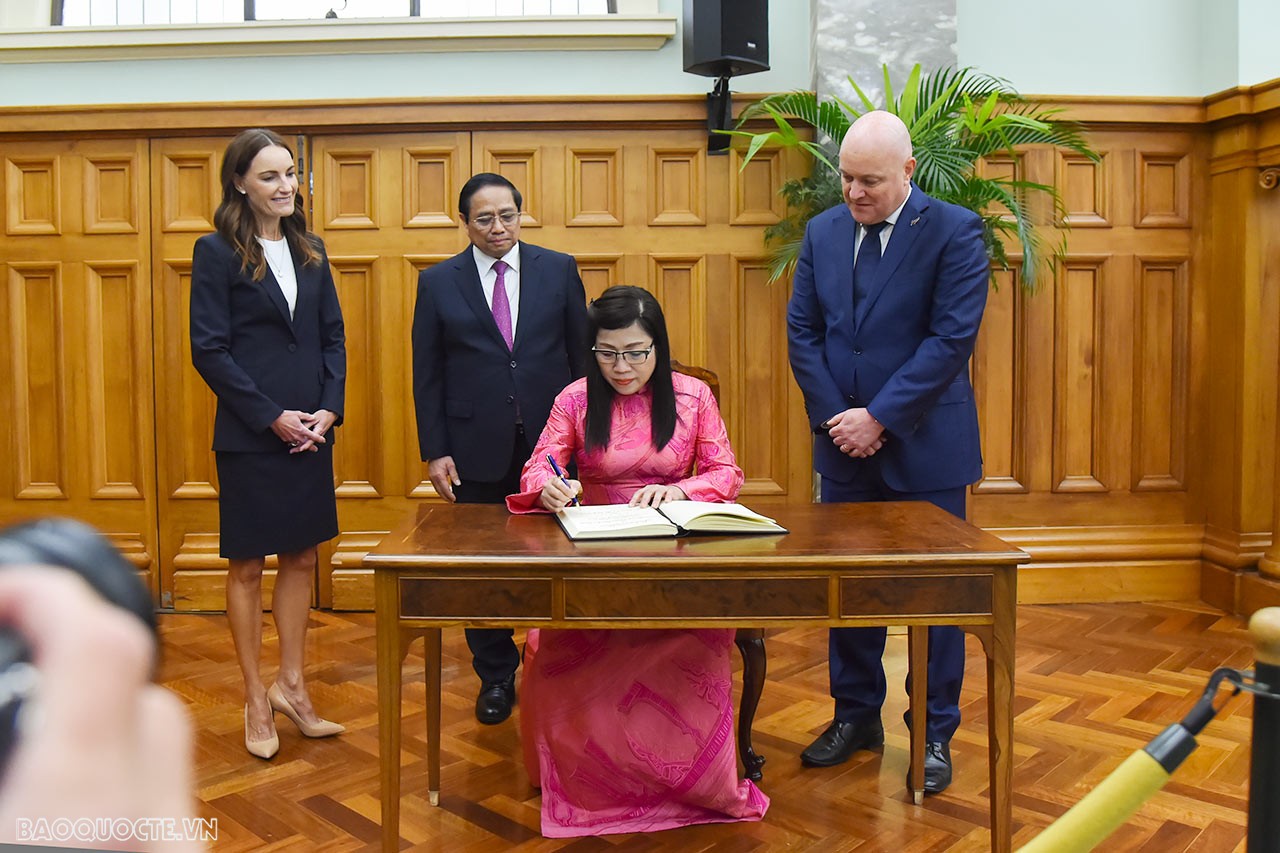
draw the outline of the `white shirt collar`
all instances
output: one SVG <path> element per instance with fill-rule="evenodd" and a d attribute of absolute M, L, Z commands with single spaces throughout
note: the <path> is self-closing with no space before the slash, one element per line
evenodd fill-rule
<path fill-rule="evenodd" d="M 895 225 L 903 210 L 907 201 L 910 197 L 913 188 L 908 183 L 908 191 L 907 195 L 899 206 L 889 215 L 883 220 L 890 228 Z"/>
<path fill-rule="evenodd" d="M 520 244 L 518 240 L 509 251 L 502 258 L 496 259 L 488 255 L 472 244 L 473 259 L 482 276 L 489 271 L 497 260 L 504 260 L 510 268 L 519 272 L 520 266 Z"/>

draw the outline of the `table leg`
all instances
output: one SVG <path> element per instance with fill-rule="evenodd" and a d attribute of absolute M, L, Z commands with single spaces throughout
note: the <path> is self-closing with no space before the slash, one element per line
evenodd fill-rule
<path fill-rule="evenodd" d="M 737 629 L 735 641 L 743 660 L 743 686 L 739 712 L 738 729 L 738 739 L 739 755 L 743 765 L 745 778 L 758 782 L 762 780 L 762 769 L 766 759 L 754 752 L 752 741 L 752 728 L 766 676 L 767 661 L 762 629 Z"/>
<path fill-rule="evenodd" d="M 393 853 L 399 849 L 401 705 L 401 674 L 406 645 L 402 639 L 399 623 L 396 579 L 392 574 L 375 573 L 376 603 L 376 665 L 378 701 L 382 847 L 384 853 Z"/>
<path fill-rule="evenodd" d="M 426 713 L 428 741 L 427 745 L 428 763 L 428 796 L 430 804 L 434 806 L 439 805 L 440 777 L 441 682 L 441 663 L 442 646 L 441 629 L 437 628 L 423 631 L 426 678 Z"/>
<path fill-rule="evenodd" d="M 924 754 L 927 732 L 928 626 L 908 626 L 908 675 L 910 679 L 909 704 L 909 766 L 910 794 L 915 805 L 921 805 L 924 800 Z"/>
<path fill-rule="evenodd" d="M 1014 722 L 1013 718 L 1016 620 L 1016 568 L 996 571 L 993 599 L 993 619 L 990 642 L 983 645 L 987 654 L 990 782 L 991 800 L 992 849 L 996 853 L 1009 853 L 1012 849 L 1012 797 Z"/>

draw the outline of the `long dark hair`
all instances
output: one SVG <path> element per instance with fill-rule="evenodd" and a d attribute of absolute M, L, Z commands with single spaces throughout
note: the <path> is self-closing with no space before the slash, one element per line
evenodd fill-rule
<path fill-rule="evenodd" d="M 241 258 L 241 273 L 251 268 L 253 281 L 261 281 L 266 275 L 267 263 L 260 243 L 256 240 L 257 222 L 246 196 L 237 189 L 234 181 L 245 176 L 258 153 L 268 147 L 283 147 L 293 158 L 293 152 L 279 135 L 268 129 L 256 128 L 242 131 L 234 138 L 225 151 L 221 168 L 222 200 L 215 213 L 214 222 L 218 232 L 234 249 Z M 294 213 L 281 219 L 281 228 L 294 258 L 309 266 L 321 263 L 318 238 L 308 232 L 300 194 L 295 193 Z"/>
<path fill-rule="evenodd" d="M 608 289 L 588 306 L 589 333 L 588 339 L 594 343 L 598 331 L 622 329 L 637 324 L 652 337 L 654 350 L 650 357 L 656 359 L 653 373 L 648 383 L 652 394 L 651 439 L 655 450 L 662 450 L 673 436 L 677 418 L 671 364 L 669 337 L 662 309 L 654 296 L 641 287 L 619 285 Z M 616 393 L 605 377 L 599 362 L 593 357 L 588 359 L 587 378 L 587 407 L 585 423 L 585 450 L 607 447 L 610 441 L 612 405 Z"/>

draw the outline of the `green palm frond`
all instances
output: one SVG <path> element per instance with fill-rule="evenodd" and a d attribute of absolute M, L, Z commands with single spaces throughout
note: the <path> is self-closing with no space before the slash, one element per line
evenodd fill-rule
<path fill-rule="evenodd" d="M 1088 145 L 1081 125 L 1061 118 L 1061 111 L 1022 98 L 1007 81 L 970 68 L 944 67 L 925 73 L 917 64 L 897 90 L 884 65 L 882 104 L 875 103 L 851 76 L 848 80 L 860 103 L 851 104 L 834 97 L 819 99 L 814 92 L 793 92 L 768 96 L 745 109 L 733 134 L 747 141 L 743 166 L 765 146 L 801 150 L 813 158 L 813 170 L 809 177 L 789 182 L 780 190 L 788 205 L 789 216 L 765 232 L 771 251 L 771 281 L 792 274 L 808 219 L 842 201 L 835 150 L 851 123 L 867 111 L 883 108 L 899 116 L 910 130 L 916 162 L 914 181 L 929 195 L 966 207 L 982 216 L 986 248 L 995 268 L 1008 269 L 1014 252 L 1020 256 L 1022 286 L 1033 291 L 1065 253 L 1065 235 L 1051 226 L 1062 217 L 1063 202 L 1055 187 L 1024 181 L 981 177 L 976 173 L 981 159 L 998 154 L 1016 155 L 1019 149 L 1032 145 L 1054 146 L 1097 161 L 1100 156 Z M 745 130 L 747 122 L 770 119 L 775 127 L 762 133 Z M 799 128 L 816 130 L 816 140 L 807 139 Z"/>

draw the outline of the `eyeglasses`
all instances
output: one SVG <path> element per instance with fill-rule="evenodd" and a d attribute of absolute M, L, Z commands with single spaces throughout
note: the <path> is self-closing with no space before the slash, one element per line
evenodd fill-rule
<path fill-rule="evenodd" d="M 608 349 L 592 348 L 592 352 L 600 364 L 615 364 L 620 356 L 629 364 L 636 365 L 644 363 L 649 357 L 653 350 L 653 346 L 642 350 L 630 350 L 620 352 Z"/>
<path fill-rule="evenodd" d="M 500 220 L 504 226 L 508 226 L 512 225 L 518 221 L 520 217 L 520 211 L 506 211 L 496 215 L 486 214 L 474 217 L 469 221 L 482 230 L 487 230 L 493 226 L 495 220 Z"/>

